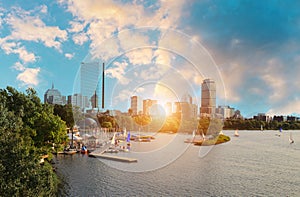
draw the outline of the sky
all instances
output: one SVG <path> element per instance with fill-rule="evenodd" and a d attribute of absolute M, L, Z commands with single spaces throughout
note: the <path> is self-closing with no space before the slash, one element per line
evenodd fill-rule
<path fill-rule="evenodd" d="M 300 36 L 300 1 L 267 0 L 263 1 L 255 0 L 196 0 L 178 1 L 156 0 L 150 1 L 136 0 L 132 1 L 122 0 L 81 0 L 8 1 L 0 0 L 0 89 L 12 86 L 21 91 L 25 91 L 29 87 L 33 87 L 43 102 L 43 95 L 52 85 L 64 95 L 77 94 L 78 74 L 81 62 L 104 62 L 106 66 L 106 96 L 105 100 L 107 108 L 128 110 L 130 96 L 137 95 L 144 98 L 157 99 L 161 102 L 179 100 L 187 94 L 192 96 L 196 104 L 200 105 L 201 91 L 201 84 L 204 79 L 210 78 L 216 81 L 217 89 L 217 105 L 228 105 L 241 111 L 243 116 L 250 117 L 259 113 L 265 113 L 269 115 L 300 115 L 300 109 Z"/>

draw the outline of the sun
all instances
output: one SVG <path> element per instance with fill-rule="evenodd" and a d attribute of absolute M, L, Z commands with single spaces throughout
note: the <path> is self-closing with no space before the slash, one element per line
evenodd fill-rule
<path fill-rule="evenodd" d="M 156 101 L 157 99 L 157 104 L 158 104 L 160 108 L 164 110 L 165 115 L 167 115 L 167 116 L 172 114 L 173 104 L 177 99 L 178 97 L 172 89 L 163 84 L 157 83 L 155 87 L 153 98 L 154 97 Z"/>

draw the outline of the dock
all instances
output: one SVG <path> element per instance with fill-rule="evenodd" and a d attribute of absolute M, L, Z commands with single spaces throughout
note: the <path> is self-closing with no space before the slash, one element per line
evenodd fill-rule
<path fill-rule="evenodd" d="M 102 152 L 103 153 L 90 153 L 89 156 L 92 157 L 101 158 L 111 160 L 125 162 L 133 163 L 131 162 L 137 162 L 137 159 L 133 158 L 123 157 L 112 155 L 107 155 Z"/>

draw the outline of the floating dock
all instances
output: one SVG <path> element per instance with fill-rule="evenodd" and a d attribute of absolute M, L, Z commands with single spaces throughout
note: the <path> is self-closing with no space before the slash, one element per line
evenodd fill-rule
<path fill-rule="evenodd" d="M 107 159 L 116 161 L 127 162 L 131 163 L 132 162 L 137 162 L 137 159 L 133 158 L 123 157 L 118 156 L 110 155 L 103 154 L 103 152 L 101 153 L 90 153 L 89 156 L 92 157 Z"/>

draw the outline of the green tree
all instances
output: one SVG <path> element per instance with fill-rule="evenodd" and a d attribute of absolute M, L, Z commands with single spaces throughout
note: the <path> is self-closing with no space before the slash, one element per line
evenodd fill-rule
<path fill-rule="evenodd" d="M 212 119 L 208 117 L 201 117 L 198 124 L 198 130 L 201 136 L 202 134 L 207 135 L 218 135 L 221 130 L 222 130 L 223 126 L 223 124 L 221 120 L 216 118 L 212 118 Z"/>
<path fill-rule="evenodd" d="M 0 194 L 4 196 L 50 196 L 54 195 L 57 187 L 57 178 L 50 164 L 46 161 L 43 166 L 39 162 L 43 154 L 50 154 L 52 143 L 63 143 L 66 137 L 66 127 L 65 122 L 53 114 L 53 108 L 48 105 L 43 105 L 33 89 L 27 89 L 26 94 L 19 92 L 10 86 L 5 89 L 0 89 L 0 148 Z"/>
<path fill-rule="evenodd" d="M 13 112 L 9 112 L 1 103 L 0 108 L 0 175 L 0 190 L 1 196 L 53 196 L 57 188 L 57 180 L 56 176 L 53 172 L 50 164 L 46 162 L 43 166 L 39 163 L 40 157 L 39 150 L 33 145 L 33 141 L 30 137 L 22 135 L 23 125 L 24 125 L 21 118 L 16 116 Z"/>

